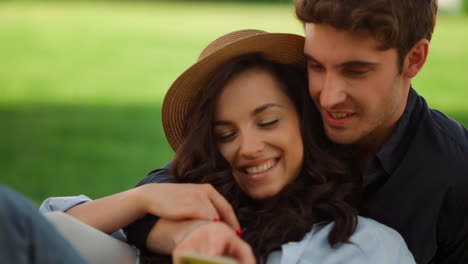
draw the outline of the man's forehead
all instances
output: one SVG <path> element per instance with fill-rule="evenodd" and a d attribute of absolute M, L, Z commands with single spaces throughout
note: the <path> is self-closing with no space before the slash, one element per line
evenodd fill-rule
<path fill-rule="evenodd" d="M 327 37 L 341 38 L 339 39 L 345 38 L 354 42 L 367 42 L 374 43 L 378 44 L 379 42 L 370 32 L 366 30 L 352 31 L 337 28 L 331 25 L 327 24 L 306 23 L 304 27 L 306 40 L 320 40 L 316 37 Z"/>
<path fill-rule="evenodd" d="M 324 24 L 305 23 L 305 43 L 304 50 L 305 54 L 318 60 L 321 57 L 339 57 L 344 60 L 355 60 L 364 57 L 372 57 L 383 51 L 380 48 L 380 42 L 367 32 L 353 32 L 337 29 L 332 26 Z"/>

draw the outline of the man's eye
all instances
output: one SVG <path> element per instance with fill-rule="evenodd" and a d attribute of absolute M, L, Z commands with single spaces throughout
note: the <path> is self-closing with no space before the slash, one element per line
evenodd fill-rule
<path fill-rule="evenodd" d="M 273 125 L 277 123 L 279 121 L 276 119 L 274 120 L 269 121 L 265 122 L 262 122 L 258 124 L 261 127 L 268 127 Z"/>
<path fill-rule="evenodd" d="M 323 71 L 323 67 L 321 65 L 317 64 L 310 64 L 308 65 L 309 69 L 311 69 L 315 71 Z"/>
<path fill-rule="evenodd" d="M 352 70 L 350 69 L 345 71 L 345 74 L 352 76 L 361 76 L 369 72 L 369 70 Z"/>

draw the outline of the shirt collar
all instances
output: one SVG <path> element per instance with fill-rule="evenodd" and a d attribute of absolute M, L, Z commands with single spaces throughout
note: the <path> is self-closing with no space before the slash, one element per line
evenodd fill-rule
<path fill-rule="evenodd" d="M 402 141 L 409 125 L 410 121 L 409 121 L 415 107 L 417 101 L 418 95 L 416 91 L 411 87 L 410 88 L 409 95 L 405 109 L 397 124 L 396 128 L 389 139 L 376 154 L 375 158 L 379 161 L 386 173 L 391 174 L 401 159 L 402 153 L 399 153 L 402 148 L 397 148 Z"/>

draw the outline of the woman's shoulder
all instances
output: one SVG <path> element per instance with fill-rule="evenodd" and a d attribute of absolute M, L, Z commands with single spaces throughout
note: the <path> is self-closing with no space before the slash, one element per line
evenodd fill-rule
<path fill-rule="evenodd" d="M 366 241 L 373 241 L 377 243 L 389 243 L 393 244 L 398 243 L 405 243 L 402 237 L 396 230 L 369 218 L 358 216 L 358 222 L 355 231 L 350 240 L 355 243 Z"/>
<path fill-rule="evenodd" d="M 398 232 L 374 220 L 362 217 L 358 217 L 356 230 L 350 238 L 350 243 L 344 243 L 331 247 L 328 242 L 328 235 L 333 227 L 334 223 L 322 224 L 318 224 L 313 227 L 311 231 L 304 236 L 303 240 L 297 243 L 283 245 L 282 250 L 282 259 L 281 263 L 291 263 L 291 260 L 296 259 L 295 263 L 341 263 L 345 262 L 349 264 L 360 263 L 390 263 L 394 264 L 403 263 L 408 264 L 415 263 L 414 259 L 407 247 L 405 241 Z M 302 257 L 293 257 L 295 255 Z"/>
<path fill-rule="evenodd" d="M 395 243 L 404 243 L 404 240 L 399 233 L 395 230 L 372 219 L 360 216 L 358 216 L 356 230 L 350 238 L 350 242 L 360 244 L 364 241 L 373 241 L 377 243 L 384 243 L 388 242 Z M 315 225 L 309 233 L 314 236 L 323 237 L 327 237 L 334 225 L 334 222 L 326 224 L 319 224 Z"/>

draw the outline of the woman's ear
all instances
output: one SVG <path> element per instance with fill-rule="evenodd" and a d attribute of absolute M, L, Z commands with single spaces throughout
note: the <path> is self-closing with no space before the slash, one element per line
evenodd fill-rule
<path fill-rule="evenodd" d="M 414 45 L 408 53 L 405 58 L 403 72 L 404 76 L 408 78 L 412 78 L 416 76 L 425 64 L 428 55 L 429 47 L 429 41 L 426 39 L 422 39 L 417 42 Z"/>

